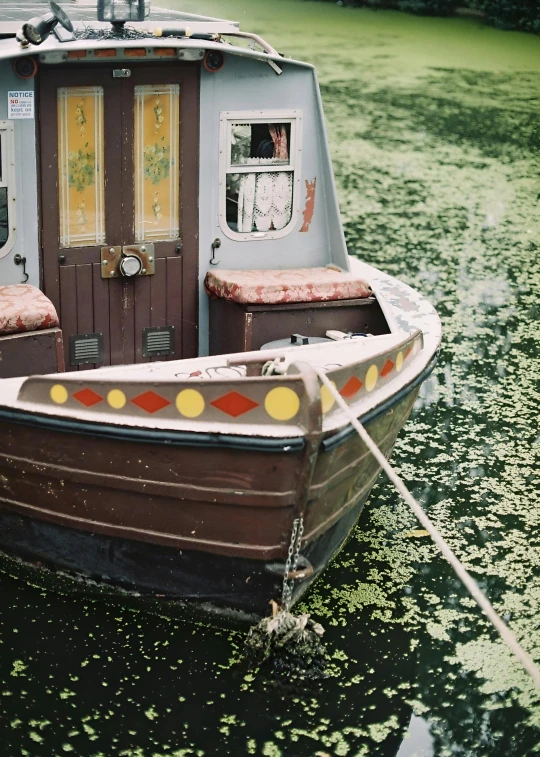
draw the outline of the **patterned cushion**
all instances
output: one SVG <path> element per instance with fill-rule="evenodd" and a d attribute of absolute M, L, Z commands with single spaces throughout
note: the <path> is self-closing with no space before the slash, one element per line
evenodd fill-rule
<path fill-rule="evenodd" d="M 51 328 L 59 325 L 57 313 L 51 301 L 36 287 L 26 284 L 0 286 L 0 334 L 5 334 Z"/>
<path fill-rule="evenodd" d="M 352 274 L 327 267 L 278 270 L 217 270 L 208 272 L 205 279 L 205 288 L 209 295 L 239 303 L 268 304 L 323 301 L 362 298 L 370 296 L 372 292 L 368 284 Z"/>

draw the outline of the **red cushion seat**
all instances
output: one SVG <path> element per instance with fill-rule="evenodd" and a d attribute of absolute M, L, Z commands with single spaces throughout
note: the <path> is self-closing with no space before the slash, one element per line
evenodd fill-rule
<path fill-rule="evenodd" d="M 36 287 L 26 284 L 12 285 L 0 286 L 0 335 L 52 328 L 59 325 L 57 313 L 51 301 Z"/>
<path fill-rule="evenodd" d="M 205 279 L 205 288 L 209 295 L 238 303 L 251 304 L 273 304 L 303 302 L 311 302 L 363 298 L 370 296 L 373 292 L 365 281 L 350 273 L 327 267 L 279 270 L 213 270 L 208 272 Z"/>

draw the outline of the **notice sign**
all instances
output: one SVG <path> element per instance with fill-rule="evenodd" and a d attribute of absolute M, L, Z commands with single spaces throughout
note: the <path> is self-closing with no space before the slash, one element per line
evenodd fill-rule
<path fill-rule="evenodd" d="M 27 91 L 8 91 L 8 119 L 34 119 L 34 92 L 26 90 Z"/>

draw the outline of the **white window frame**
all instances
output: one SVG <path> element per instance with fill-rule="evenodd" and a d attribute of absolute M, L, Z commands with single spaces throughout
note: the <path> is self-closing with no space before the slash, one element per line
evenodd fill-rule
<path fill-rule="evenodd" d="M 222 232 L 231 239 L 238 241 L 269 240 L 283 237 L 290 233 L 296 225 L 299 214 L 301 167 L 302 137 L 302 120 L 303 112 L 299 110 L 251 110 L 249 111 L 221 111 L 220 116 L 220 128 L 219 147 L 220 151 L 219 172 L 219 221 Z M 267 231 L 238 232 L 229 227 L 226 216 L 226 182 L 228 173 L 259 173 L 265 171 L 272 172 L 285 171 L 293 173 L 293 201 L 290 222 L 283 229 Z M 263 123 L 290 123 L 289 162 L 259 165 L 231 165 L 231 130 L 234 123 L 252 124 Z"/>
<path fill-rule="evenodd" d="M 0 143 L 2 174 L 0 177 L 0 188 L 7 188 L 8 235 L 5 244 L 0 250 L 0 258 L 4 257 L 12 250 L 15 243 L 16 233 L 16 220 L 15 215 L 16 211 L 15 198 L 15 161 L 14 138 L 14 129 L 13 125 L 10 121 L 0 120 Z"/>

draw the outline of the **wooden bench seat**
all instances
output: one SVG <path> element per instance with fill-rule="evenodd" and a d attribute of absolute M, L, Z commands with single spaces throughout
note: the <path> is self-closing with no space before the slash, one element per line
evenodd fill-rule
<path fill-rule="evenodd" d="M 27 375 L 52 373 L 64 370 L 63 343 L 58 317 L 52 302 L 36 287 L 26 284 L 0 286 L 0 378 L 8 378 Z"/>
<path fill-rule="evenodd" d="M 27 332 L 57 327 L 60 323 L 55 309 L 51 301 L 37 288 L 28 284 L 0 286 L 0 335 L 22 332 Z"/>
<path fill-rule="evenodd" d="M 324 337 L 329 329 L 356 332 L 387 333 L 388 325 L 368 283 L 352 274 L 331 267 L 278 270 L 214 270 L 207 273 L 204 286 L 210 298 L 209 307 L 210 319 L 209 354 L 222 354 L 260 349 L 262 345 L 277 339 L 288 338 L 294 333 L 312 337 Z"/>

